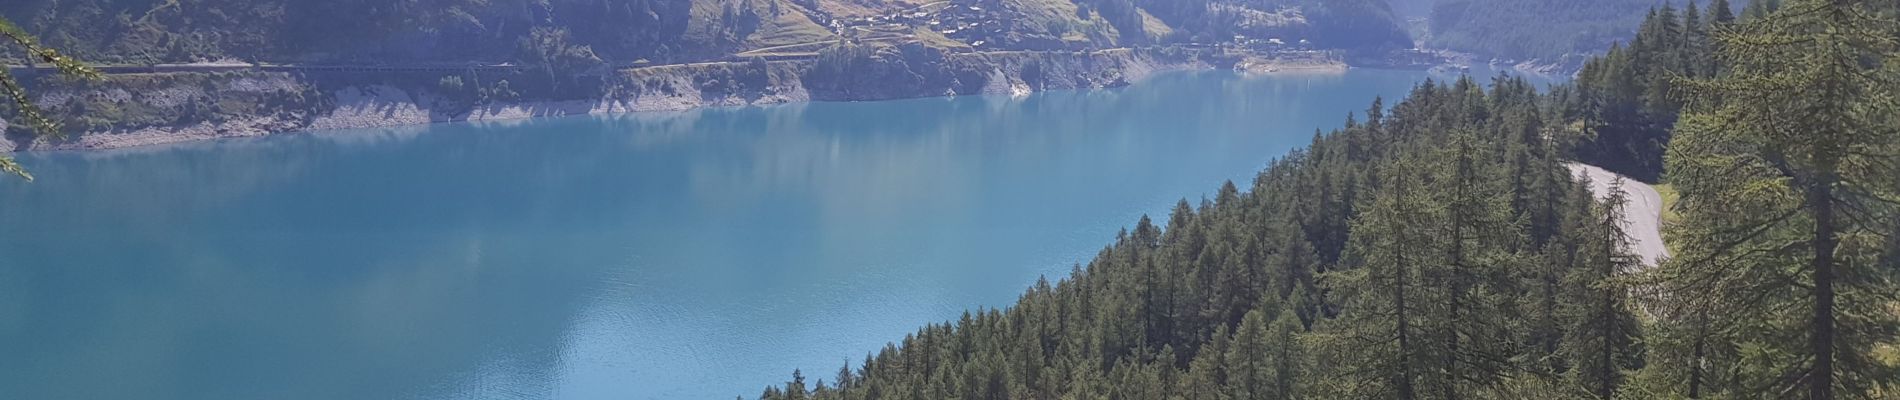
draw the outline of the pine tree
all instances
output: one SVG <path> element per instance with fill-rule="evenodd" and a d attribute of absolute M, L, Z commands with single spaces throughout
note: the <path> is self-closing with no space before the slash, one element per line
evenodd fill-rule
<path fill-rule="evenodd" d="M 1670 173 L 1680 191 L 1683 222 L 1676 230 L 1682 254 L 1658 275 L 1666 293 L 1713 317 L 1712 335 L 1745 350 L 1734 369 L 1736 382 L 1721 389 L 1739 395 L 1774 393 L 1811 399 L 1864 398 L 1893 384 L 1894 367 L 1869 359 L 1875 343 L 1896 336 L 1895 316 L 1887 309 L 1900 295 L 1891 275 L 1874 270 L 1882 238 L 1894 234 L 1899 151 L 1894 78 L 1880 61 L 1894 55 L 1893 21 L 1877 15 L 1866 0 L 1800 0 L 1716 36 L 1731 69 L 1727 75 L 1687 83 L 1698 102 L 1680 125 L 1669 155 Z M 1751 9 L 1772 8 L 1774 4 L 1750 5 Z"/>
<path fill-rule="evenodd" d="M 1535 298 L 1526 309 L 1531 318 L 1527 341 L 1531 348 L 1529 363 L 1523 367 L 1535 375 L 1552 376 L 1568 370 L 1573 363 L 1562 351 L 1564 340 L 1575 319 L 1570 306 L 1575 299 L 1569 280 L 1583 263 L 1585 242 L 1593 220 L 1594 197 L 1589 188 L 1588 178 L 1584 176 L 1583 181 L 1567 186 L 1561 198 L 1554 201 L 1560 209 L 1558 235 L 1543 248 L 1541 262 L 1535 267 L 1526 285 Z"/>
<path fill-rule="evenodd" d="M 1568 289 L 1566 305 L 1568 317 L 1572 324 L 1563 343 L 1563 356 L 1574 365 L 1570 375 L 1577 386 L 1585 388 L 1598 398 L 1607 399 L 1615 395 L 1625 380 L 1624 374 L 1641 366 L 1638 325 L 1633 312 L 1627 303 L 1628 293 L 1621 277 L 1640 266 L 1637 257 L 1629 252 L 1629 235 L 1623 228 L 1623 206 L 1628 200 L 1620 181 L 1612 183 L 1610 192 L 1592 212 L 1590 225 L 1584 228 L 1584 242 L 1579 248 L 1581 264 L 1564 279 L 1564 286 Z"/>
<path fill-rule="evenodd" d="M 857 379 L 854 375 L 847 360 L 847 363 L 839 369 L 834 379 L 835 385 L 839 391 L 844 391 L 850 389 L 855 383 Z"/>
<path fill-rule="evenodd" d="M 1417 320 L 1426 306 L 1420 270 L 1426 265 L 1438 262 L 1431 254 L 1439 247 L 1426 228 L 1434 219 L 1427 208 L 1429 201 L 1408 169 L 1413 162 L 1397 162 L 1380 168 L 1381 193 L 1373 199 L 1353 225 L 1354 242 L 1346 251 L 1359 267 L 1329 273 L 1333 289 L 1348 302 L 1328 337 L 1343 352 L 1339 374 L 1328 379 L 1360 383 L 1340 388 L 1342 396 L 1357 398 L 1393 398 L 1403 400 L 1420 399 L 1421 375 L 1432 369 L 1424 357 L 1422 330 Z"/>
<path fill-rule="evenodd" d="M 1682 28 L 1684 34 L 1680 43 L 1681 63 L 1679 74 L 1692 77 L 1700 77 L 1710 73 L 1707 69 L 1707 61 L 1711 58 L 1704 52 L 1707 47 L 1707 27 L 1703 22 L 1696 2 L 1692 1 L 1687 4 L 1683 17 Z"/>
<path fill-rule="evenodd" d="M 1673 93 L 1672 75 L 1683 70 L 1682 66 L 1687 64 L 1686 59 L 1681 52 L 1684 34 L 1674 7 L 1666 6 L 1655 13 L 1653 19 L 1644 21 L 1645 26 L 1633 43 L 1632 50 L 1636 51 L 1636 68 L 1642 79 L 1641 110 L 1643 123 L 1654 125 L 1644 127 L 1658 130 L 1665 129 L 1663 122 L 1676 120 L 1675 112 L 1680 108 Z"/>
<path fill-rule="evenodd" d="M 1644 327 L 1644 343 L 1645 359 L 1643 368 L 1632 380 L 1633 391 L 1642 397 L 1663 398 L 1705 398 L 1718 391 L 1711 389 L 1734 385 L 1731 373 L 1721 366 L 1737 365 L 1739 351 L 1728 342 L 1713 337 L 1711 315 L 1700 310 L 1671 307 L 1661 307 L 1657 320 Z"/>
<path fill-rule="evenodd" d="M 1497 154 L 1472 133 L 1451 134 L 1432 181 L 1439 182 L 1431 203 L 1441 205 L 1439 224 L 1430 231 L 1442 241 L 1443 262 L 1425 268 L 1426 283 L 1437 291 L 1442 291 L 1443 307 L 1432 307 L 1433 346 L 1444 351 L 1438 357 L 1440 374 L 1445 374 L 1438 382 L 1439 397 L 1448 399 L 1467 398 L 1472 389 L 1489 385 L 1507 366 L 1512 350 L 1504 347 L 1508 341 L 1508 318 L 1514 314 L 1511 296 L 1519 291 L 1513 276 L 1506 272 L 1519 261 L 1507 249 L 1518 231 L 1509 209 L 1510 189 L 1498 186 L 1498 163 L 1483 154 Z"/>
<path fill-rule="evenodd" d="M 1224 358 L 1225 370 L 1228 376 L 1228 397 L 1236 399 L 1267 399 L 1284 398 L 1273 390 L 1274 377 L 1270 353 L 1273 349 L 1269 347 L 1269 329 L 1265 310 L 1257 309 L 1247 313 L 1234 335 L 1234 339 Z"/>
<path fill-rule="evenodd" d="M 1721 61 L 1716 55 L 1720 53 L 1720 43 L 1713 39 L 1718 32 L 1723 32 L 1732 28 L 1736 20 L 1732 7 L 1727 0 L 1713 0 L 1709 6 L 1709 12 L 1708 25 L 1704 31 L 1702 56 L 1704 67 L 1705 77 L 1712 77 L 1723 72 L 1723 65 Z"/>
<path fill-rule="evenodd" d="M 1735 22 L 1735 17 L 1733 9 L 1728 0 L 1712 0 L 1709 4 L 1710 25 L 1712 26 L 1711 33 L 1717 28 L 1724 27 Z"/>
<path fill-rule="evenodd" d="M 1308 367 L 1304 345 L 1300 340 L 1300 336 L 1304 331 L 1301 319 L 1295 312 L 1282 312 L 1271 323 L 1267 329 L 1266 345 L 1270 362 L 1267 389 L 1274 399 L 1295 399 L 1306 398 L 1300 389 L 1303 374 Z"/>
<path fill-rule="evenodd" d="M 1187 375 L 1180 381 L 1178 392 L 1191 399 L 1227 399 L 1227 394 L 1223 388 L 1227 381 L 1223 360 L 1228 351 L 1229 334 L 1227 329 L 1223 324 L 1213 332 L 1211 340 L 1201 347 L 1189 366 Z"/>

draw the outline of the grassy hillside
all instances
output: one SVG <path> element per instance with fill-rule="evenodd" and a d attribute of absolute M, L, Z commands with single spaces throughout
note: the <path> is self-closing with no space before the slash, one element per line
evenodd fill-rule
<path fill-rule="evenodd" d="M 1070 44 L 1079 44 L 1098 43 L 1102 44 L 1115 43 L 1120 34 L 1113 25 L 1107 22 L 1100 13 L 1091 13 L 1088 19 L 1078 17 L 1078 5 L 1068 0 L 1001 0 L 1000 4 L 1020 14 L 1013 30 L 1031 35 L 1038 35 L 1055 38 Z"/>
<path fill-rule="evenodd" d="M 788 0 L 693 0 L 686 38 L 710 38 L 712 42 L 729 42 L 729 47 L 739 50 L 835 40 L 837 36 L 811 19 L 809 10 Z"/>
<path fill-rule="evenodd" d="M 928 4 L 941 2 L 938 0 L 815 0 L 818 10 L 837 18 L 866 17 L 880 15 L 886 15 L 891 12 L 911 9 Z"/>
<path fill-rule="evenodd" d="M 1306 39 L 1321 47 L 1345 49 L 1376 50 L 1410 47 L 1410 37 L 1402 28 L 1402 23 L 1385 0 L 1138 0 L 1134 2 L 1162 22 L 1170 24 L 1178 39 L 1200 42 L 1226 41 L 1237 35 L 1261 38 L 1274 37 L 1290 41 Z"/>

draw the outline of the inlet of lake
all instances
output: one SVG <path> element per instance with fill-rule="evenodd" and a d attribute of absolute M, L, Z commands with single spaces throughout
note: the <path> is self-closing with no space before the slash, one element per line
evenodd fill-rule
<path fill-rule="evenodd" d="M 1197 203 L 1230 179 L 1245 190 L 1260 169 L 1366 109 L 1376 95 L 1393 104 L 1430 72 L 1355 69 L 1339 74 L 1245 77 L 1229 72 L 1169 73 L 1120 89 L 850 103 L 818 103 L 300 134 L 106 151 L 18 154 L 39 180 L 0 179 L 0 399 L 724 399 L 755 396 L 800 368 L 810 380 L 824 379 L 927 323 L 955 320 L 966 309 L 1007 306 L 1040 276 L 1059 280 L 1147 213 L 1161 220 L 1179 199 Z"/>

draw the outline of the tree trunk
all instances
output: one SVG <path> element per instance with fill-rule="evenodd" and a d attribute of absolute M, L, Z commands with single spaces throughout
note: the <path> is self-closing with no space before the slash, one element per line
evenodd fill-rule
<path fill-rule="evenodd" d="M 1835 180 L 1830 171 L 1827 176 L 1808 190 L 1808 201 L 1813 213 L 1815 223 L 1812 242 L 1813 256 L 1811 265 L 1814 282 L 1812 292 L 1814 303 L 1810 323 L 1812 331 L 1810 337 L 1809 350 L 1814 360 L 1813 369 L 1809 372 L 1810 400 L 1832 400 L 1834 381 L 1834 355 L 1836 331 L 1835 310 L 1835 252 L 1838 242 L 1833 205 L 1832 186 Z"/>
<path fill-rule="evenodd" d="M 1397 331 L 1399 349 L 1398 360 L 1400 371 L 1398 386 L 1400 400 L 1413 400 L 1417 398 L 1413 384 L 1412 367 L 1410 359 L 1411 353 L 1409 332 L 1410 330 L 1406 297 L 1407 278 L 1403 258 L 1403 246 L 1401 245 L 1398 252 L 1400 261 L 1395 273 L 1396 290 L 1395 297 L 1395 311 L 1397 322 Z"/>
<path fill-rule="evenodd" d="M 1618 348 L 1614 338 L 1619 333 L 1615 331 L 1615 291 L 1601 288 L 1601 307 L 1597 312 L 1597 324 L 1600 330 L 1602 344 L 1599 363 L 1602 370 L 1598 372 L 1600 380 L 1596 389 L 1598 399 L 1611 399 L 1615 390 L 1617 369 L 1614 363 L 1614 354 Z M 1618 266 L 1617 249 L 1618 240 L 1615 236 L 1618 232 L 1617 226 L 1619 213 L 1606 213 L 1602 233 L 1604 235 L 1602 253 L 1605 257 L 1600 265 L 1601 282 L 1607 281 L 1613 277 Z M 1620 200 L 1617 196 L 1611 200 Z"/>
<path fill-rule="evenodd" d="M 1705 364 L 1706 328 L 1706 314 L 1698 312 L 1696 322 L 1696 330 L 1694 339 L 1693 354 L 1689 380 L 1688 397 L 1692 399 L 1699 399 L 1703 378 L 1703 368 Z"/>

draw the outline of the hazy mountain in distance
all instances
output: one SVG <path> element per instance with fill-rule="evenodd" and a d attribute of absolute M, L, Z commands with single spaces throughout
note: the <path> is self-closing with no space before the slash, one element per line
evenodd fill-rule
<path fill-rule="evenodd" d="M 1402 18 L 1428 18 L 1435 0 L 1391 0 L 1391 7 L 1396 15 Z"/>
<path fill-rule="evenodd" d="M 1535 59 L 1552 60 L 1568 54 L 1601 52 L 1615 42 L 1627 41 L 1648 11 L 1669 4 L 1660 0 L 1608 0 L 1586 1 L 1562 0 L 1393 0 L 1412 9 L 1428 4 L 1430 9 L 1425 46 L 1509 59 Z M 1679 9 L 1685 3 L 1673 2 Z"/>

